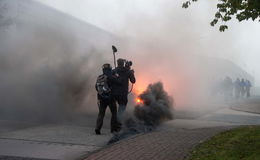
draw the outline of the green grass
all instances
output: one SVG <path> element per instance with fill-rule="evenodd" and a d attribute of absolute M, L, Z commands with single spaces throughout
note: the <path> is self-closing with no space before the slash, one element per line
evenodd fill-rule
<path fill-rule="evenodd" d="M 260 160 L 260 126 L 244 126 L 238 128 L 227 131 L 219 134 L 206 141 L 195 148 L 191 153 L 189 160 Z"/>

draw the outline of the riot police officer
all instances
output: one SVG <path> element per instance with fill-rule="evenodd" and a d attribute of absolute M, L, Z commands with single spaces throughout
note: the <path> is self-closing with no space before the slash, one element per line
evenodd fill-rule
<path fill-rule="evenodd" d="M 113 86 L 118 85 L 120 85 L 120 82 L 118 78 L 112 74 L 112 69 L 110 64 L 104 64 L 102 68 L 103 72 L 103 74 L 98 76 L 95 87 L 96 87 L 97 92 L 98 102 L 99 111 L 98 116 L 96 123 L 95 133 L 98 135 L 102 133 L 100 131 L 101 129 L 103 124 L 103 120 L 105 115 L 105 112 L 108 105 L 112 114 L 111 121 L 111 133 L 116 132 L 118 131 L 117 114 L 117 110 L 115 100 L 112 94 L 113 88 Z"/>
<path fill-rule="evenodd" d="M 115 85 L 115 86 L 112 91 L 112 94 L 119 106 L 118 108 L 118 112 L 117 116 L 119 123 L 122 123 L 123 115 L 125 111 L 127 103 L 128 103 L 128 96 L 129 84 L 129 80 L 131 83 L 135 83 L 136 81 L 134 73 L 134 70 L 131 69 L 132 62 L 131 61 L 127 61 L 123 59 L 118 59 L 117 62 L 117 67 L 113 70 L 113 74 L 120 78 L 121 84 L 119 85 Z"/>

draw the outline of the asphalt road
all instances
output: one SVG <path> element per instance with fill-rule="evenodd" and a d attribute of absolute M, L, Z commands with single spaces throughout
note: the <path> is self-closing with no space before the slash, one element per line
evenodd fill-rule
<path fill-rule="evenodd" d="M 0 120 L 0 159 L 57 159 L 68 160 L 75 159 L 79 157 L 95 150 L 99 149 L 105 145 L 112 135 L 111 135 L 109 127 L 109 117 L 106 118 L 104 126 L 102 130 L 102 135 L 98 136 L 94 134 L 94 128 L 96 117 L 96 115 L 84 115 L 86 116 L 79 115 L 76 119 L 68 121 L 51 123 L 35 123 L 27 121 L 5 120 Z"/>

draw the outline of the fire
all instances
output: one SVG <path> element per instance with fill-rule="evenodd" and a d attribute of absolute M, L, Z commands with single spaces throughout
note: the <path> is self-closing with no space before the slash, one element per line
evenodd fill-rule
<path fill-rule="evenodd" d="M 135 101 L 136 101 L 137 104 L 139 104 L 143 103 L 143 100 L 141 98 L 137 97 Z"/>

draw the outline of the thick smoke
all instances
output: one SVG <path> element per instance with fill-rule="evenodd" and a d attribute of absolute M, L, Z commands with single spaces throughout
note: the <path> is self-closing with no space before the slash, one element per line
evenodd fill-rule
<path fill-rule="evenodd" d="M 74 112 L 82 111 L 82 108 L 87 111 L 96 110 L 95 93 L 94 85 L 97 74 L 101 71 L 101 65 L 108 60 L 108 56 L 113 37 L 109 34 L 95 27 L 74 18 L 33 1 L 28 0 L 24 1 L 10 0 L 2 0 L 0 3 L 0 78 L 1 81 L 0 86 L 0 115 L 2 118 L 19 119 L 31 121 L 51 121 L 62 120 L 72 117 Z"/>
<path fill-rule="evenodd" d="M 59 49 L 50 53 L 50 49 L 55 46 L 42 43 L 41 45 L 51 48 L 45 50 L 48 52 L 41 51 L 41 47 L 33 46 L 36 44 L 23 44 L 25 48 L 24 51 L 19 50 L 16 42 L 12 41 L 11 44 L 14 45 L 13 52 L 9 51 L 1 52 L 2 60 L 6 63 L 2 65 L 0 73 L 1 79 L 0 90 L 1 111 L 2 117 L 9 116 L 8 118 L 20 119 L 20 118 L 29 120 L 34 119 L 44 121 L 64 119 L 64 116 L 69 116 L 74 111 L 78 109 L 84 104 L 84 100 L 90 96 L 93 91 L 93 85 L 95 76 L 92 72 L 97 72 L 97 66 L 90 62 L 93 61 L 97 61 L 97 56 L 94 50 L 86 50 L 86 55 L 79 57 L 73 51 L 74 45 L 70 43 L 67 44 L 66 53 Z M 36 38 L 32 40 L 38 41 Z M 22 41 L 18 43 L 21 45 Z"/>
<path fill-rule="evenodd" d="M 156 82 L 158 83 L 150 84 L 148 87 L 143 93 L 139 95 L 140 100 L 141 98 L 142 103 L 138 105 L 136 105 L 132 116 L 128 118 L 126 118 L 123 124 L 123 127 L 121 132 L 117 134 L 112 137 L 108 144 L 110 144 L 135 134 L 142 133 L 146 133 L 154 130 L 158 126 L 165 121 L 173 119 L 173 100 L 165 91 L 161 82 Z"/>
<path fill-rule="evenodd" d="M 233 80 L 237 77 L 250 77 L 231 62 L 220 58 L 230 59 L 239 64 L 245 60 L 244 55 L 249 49 L 236 46 L 245 46 L 240 40 L 244 40 L 251 45 L 256 46 L 249 37 L 241 38 L 240 30 L 231 31 L 238 26 L 230 26 L 231 30 L 220 34 L 217 28 L 210 27 L 209 22 L 213 19 L 208 15 L 214 15 L 215 2 L 202 1 L 193 5 L 187 10 L 180 8 L 184 0 L 167 0 L 163 1 L 155 0 L 143 1 L 133 0 L 123 1 L 117 0 L 89 1 L 77 0 L 79 1 L 60 1 L 60 6 L 64 6 L 63 11 L 94 24 L 100 24 L 107 30 L 113 31 L 115 35 L 123 36 L 126 46 L 119 45 L 119 56 L 133 61 L 137 82 L 134 87 L 134 92 L 138 94 L 145 90 L 146 85 L 152 82 L 163 81 L 166 90 L 170 95 L 174 95 L 175 104 L 177 109 L 187 108 L 197 110 L 208 106 L 216 100 L 209 94 L 209 90 L 215 82 L 220 80 L 227 76 L 231 76 Z M 94 89 L 95 78 L 100 72 L 100 66 L 106 62 L 113 62 L 107 58 L 111 53 L 110 49 L 111 44 L 115 44 L 113 36 L 91 25 L 76 20 L 72 17 L 31 0 L 0 0 L 0 78 L 1 82 L 0 87 L 1 115 L 8 115 L 14 117 L 28 117 L 32 116 L 43 119 L 59 118 L 79 109 L 90 110 L 97 110 L 95 101 L 96 97 Z M 44 3 L 48 0 L 37 0 Z M 79 13 L 74 15 L 70 10 Z M 49 1 L 51 5 L 57 2 Z M 105 12 L 106 16 L 99 16 Z"/>
<path fill-rule="evenodd" d="M 220 33 L 217 28 L 212 27 L 208 24 L 213 18 L 215 13 L 216 1 L 200 1 L 194 4 L 187 10 L 181 8 L 183 1 L 179 0 L 174 1 L 170 0 L 161 1 L 157 0 L 140 2 L 136 0 L 130 4 L 126 2 L 119 3 L 123 6 L 129 4 L 128 10 L 123 12 L 127 20 L 121 28 L 122 30 L 121 34 L 130 37 L 128 52 L 129 59 L 134 60 L 134 65 L 138 79 L 134 89 L 139 93 L 145 89 L 147 83 L 159 81 L 163 81 L 166 90 L 170 95 L 174 95 L 177 110 L 194 108 L 194 110 L 203 109 L 214 103 L 223 103 L 222 97 L 210 96 L 210 89 L 218 82 L 222 80 L 227 76 L 231 77 L 234 81 L 237 77 L 248 79 L 253 82 L 254 78 L 243 70 L 241 64 L 245 62 L 245 55 L 237 45 L 240 40 L 238 32 L 233 31 L 241 25 L 229 25 L 231 29 L 224 33 Z"/>

